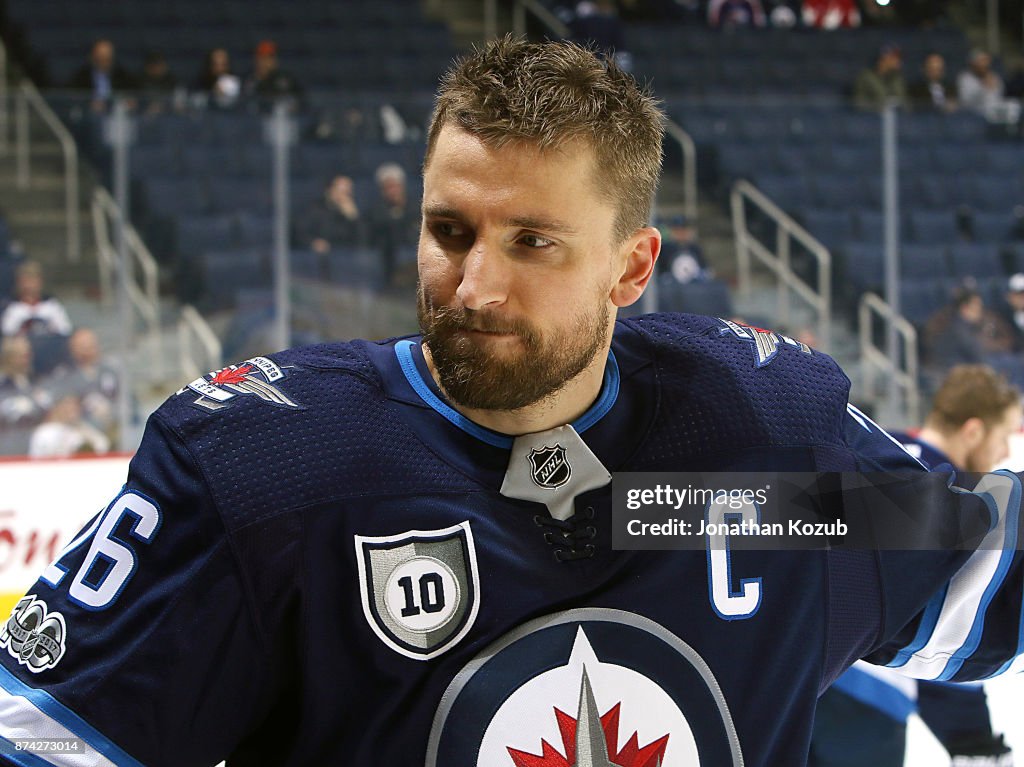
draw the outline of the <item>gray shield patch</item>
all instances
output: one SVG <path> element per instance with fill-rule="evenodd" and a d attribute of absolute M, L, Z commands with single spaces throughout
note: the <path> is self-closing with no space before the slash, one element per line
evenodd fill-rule
<path fill-rule="evenodd" d="M 470 526 L 467 522 L 439 530 L 414 530 L 393 536 L 354 536 L 364 614 L 371 628 L 384 643 L 406 657 L 423 660 L 434 658 L 452 647 L 468 633 L 477 615 L 479 603 L 479 580 L 474 543 Z"/>

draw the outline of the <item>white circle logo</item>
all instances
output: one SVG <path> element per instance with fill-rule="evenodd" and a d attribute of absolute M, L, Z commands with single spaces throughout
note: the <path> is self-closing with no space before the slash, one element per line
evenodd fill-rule
<path fill-rule="evenodd" d="M 384 600 L 390 616 L 406 630 L 417 633 L 426 633 L 442 627 L 455 616 L 461 597 L 458 581 L 450 567 L 438 559 L 426 556 L 418 556 L 404 562 L 392 572 L 385 587 Z"/>

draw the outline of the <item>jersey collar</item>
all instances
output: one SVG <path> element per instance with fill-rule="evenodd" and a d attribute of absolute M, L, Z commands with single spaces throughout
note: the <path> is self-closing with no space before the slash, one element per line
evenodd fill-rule
<path fill-rule="evenodd" d="M 406 380 L 424 403 L 458 428 L 482 442 L 501 449 L 511 449 L 514 438 L 479 425 L 460 413 L 445 401 L 428 370 L 419 343 L 406 339 L 397 342 L 394 347 L 396 357 Z M 620 384 L 619 368 L 613 352 L 609 348 L 609 352 L 600 394 L 588 410 L 571 424 L 576 432 L 581 434 L 599 422 L 613 407 L 618 397 Z"/>

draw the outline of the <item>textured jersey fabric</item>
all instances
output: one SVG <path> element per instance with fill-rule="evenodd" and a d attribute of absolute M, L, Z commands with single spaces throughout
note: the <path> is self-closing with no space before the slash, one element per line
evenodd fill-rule
<path fill-rule="evenodd" d="M 656 315 L 618 322 L 599 398 L 572 426 L 580 442 L 530 435 L 532 447 L 468 421 L 448 405 L 427 372 L 417 338 L 323 345 L 245 361 L 192 382 L 153 414 L 124 488 L 44 573 L 0 632 L 0 743 L 58 726 L 84 739 L 95 764 L 206 765 L 227 757 L 229 765 L 571 765 L 582 748 L 618 765 L 800 765 L 806 757 L 816 696 L 856 657 L 896 664 L 934 663 L 936 676 L 984 676 L 1008 665 L 1019 648 L 1020 570 L 1012 551 L 984 584 L 952 581 L 969 552 L 734 551 L 716 559 L 711 552 L 616 551 L 611 548 L 611 484 L 579 490 L 570 516 L 553 518 L 544 504 L 500 492 L 526 478 L 562 493 L 580 479 L 570 469 L 581 449 L 609 471 L 846 471 L 894 468 L 923 472 L 888 436 L 847 403 L 848 380 L 828 357 L 778 335 L 700 316 Z M 984 617 L 940 664 L 927 653 L 955 642 L 942 601 L 947 594 Z M 984 519 L 993 526 L 1013 499 L 1003 498 Z M 40 764 L 15 754 L 14 764 Z"/>

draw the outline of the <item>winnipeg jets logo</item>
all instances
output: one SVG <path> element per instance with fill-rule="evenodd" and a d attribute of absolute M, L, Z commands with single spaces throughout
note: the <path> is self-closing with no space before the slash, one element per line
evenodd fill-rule
<path fill-rule="evenodd" d="M 17 603 L 5 625 L 0 628 L 0 647 L 6 647 L 11 656 L 35 674 L 53 667 L 61 660 L 65 651 L 66 625 L 62 613 L 48 611 L 46 603 L 29 594 Z"/>
<path fill-rule="evenodd" d="M 726 327 L 720 329 L 720 335 L 731 334 L 754 345 L 756 357 L 756 367 L 760 368 L 766 365 L 776 357 L 783 344 L 794 347 L 807 354 L 814 354 L 809 346 L 792 338 L 768 330 L 739 324 L 720 318 Z"/>
<path fill-rule="evenodd" d="M 583 608 L 536 619 L 517 628 L 479 652 L 454 678 L 443 695 L 431 729 L 425 767 L 464 765 L 471 767 L 742 767 L 743 758 L 734 724 L 722 690 L 706 662 L 694 649 L 659 625 L 637 614 L 601 608 Z"/>
<path fill-rule="evenodd" d="M 193 404 L 210 411 L 216 411 L 228 406 L 239 395 L 251 395 L 271 404 L 301 410 L 301 406 L 283 393 L 276 383 L 285 377 L 285 371 L 272 361 L 264 357 L 254 357 L 239 365 L 232 365 L 213 372 L 190 383 L 177 394 L 192 392 L 200 395 Z"/>
<path fill-rule="evenodd" d="M 548 446 L 531 450 L 528 456 L 532 469 L 531 476 L 533 480 L 538 486 L 549 489 L 554 489 L 560 487 L 568 482 L 572 475 L 572 469 L 567 459 L 566 450 L 563 446 L 557 444 L 552 447 Z"/>

